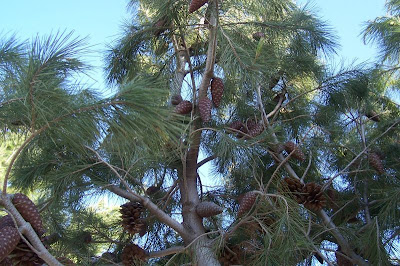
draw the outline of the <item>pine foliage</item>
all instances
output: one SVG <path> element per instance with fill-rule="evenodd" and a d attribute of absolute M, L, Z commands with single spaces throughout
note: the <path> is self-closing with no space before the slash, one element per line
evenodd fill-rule
<path fill-rule="evenodd" d="M 306 7 L 300 8 L 291 0 L 253 1 L 231 0 L 209 1 L 193 12 L 189 12 L 189 1 L 134 0 L 127 5 L 135 18 L 126 24 L 120 37 L 110 44 L 105 59 L 107 85 L 115 87 L 115 94 L 104 98 L 77 81 L 80 75 L 88 73 L 89 67 L 79 58 L 89 51 L 85 39 L 75 38 L 73 32 L 63 32 L 22 42 L 13 36 L 4 36 L 0 42 L 0 132 L 4 139 L 15 133 L 23 139 L 5 167 L 4 175 L 13 190 L 32 193 L 48 232 L 42 240 L 56 257 L 67 257 L 79 265 L 106 265 L 112 263 L 164 265 L 196 264 L 307 265 L 318 259 L 333 264 L 339 263 L 340 252 L 355 264 L 389 265 L 398 261 L 399 217 L 399 107 L 387 92 L 399 89 L 394 67 L 390 70 L 362 65 L 333 71 L 322 62 L 336 52 L 336 39 L 329 26 Z M 382 59 L 396 64 L 398 57 L 395 24 L 398 14 L 398 1 L 388 1 L 390 16 L 372 21 L 364 30 L 366 40 L 377 41 L 381 45 Z M 140 203 L 140 224 L 145 224 L 143 232 L 126 232 L 121 224 L 131 230 L 138 217 L 121 216 L 118 208 L 128 200 Z M 95 203 L 100 199 L 108 199 L 115 207 L 107 208 Z M 220 82 L 218 93 L 209 90 L 213 80 Z M 202 165 L 209 161 L 210 176 L 204 177 Z"/>

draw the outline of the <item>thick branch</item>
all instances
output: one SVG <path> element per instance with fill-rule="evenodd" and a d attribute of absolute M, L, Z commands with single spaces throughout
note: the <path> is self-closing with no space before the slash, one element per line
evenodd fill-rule
<path fill-rule="evenodd" d="M 148 255 L 149 258 L 157 258 L 164 257 L 169 255 L 183 252 L 185 249 L 185 247 L 183 246 L 175 246 L 177 247 L 172 247 L 164 250 L 152 252 L 151 251 Z"/>
<path fill-rule="evenodd" d="M 210 161 L 214 160 L 216 157 L 217 156 L 213 155 L 211 156 L 210 156 L 204 159 L 197 164 L 197 168 L 199 168 L 203 165 Z"/>

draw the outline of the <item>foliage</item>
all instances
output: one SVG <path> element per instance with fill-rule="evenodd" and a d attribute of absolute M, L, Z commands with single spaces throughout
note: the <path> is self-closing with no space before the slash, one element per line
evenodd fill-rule
<path fill-rule="evenodd" d="M 398 260 L 397 249 L 399 222 L 399 107 L 387 92 L 399 90 L 396 70 L 372 66 L 358 66 L 332 71 L 322 62 L 336 51 L 336 40 L 329 27 L 307 7 L 301 9 L 290 0 L 254 1 L 230 0 L 220 2 L 212 1 L 189 15 L 187 1 L 142 0 L 128 2 L 134 17 L 131 24 L 125 25 L 121 37 L 111 44 L 105 58 L 108 84 L 117 88 L 116 94 L 103 99 L 76 80 L 90 68 L 78 58 L 88 50 L 85 39 L 73 38 L 73 33 L 60 32 L 50 36 L 21 42 L 13 36 L 4 36 L 0 44 L 0 126 L 3 139 L 16 134 L 24 136 L 14 154 L 7 162 L 4 178 L 13 190 L 34 194 L 48 230 L 47 235 L 56 234 L 58 239 L 48 248 L 53 255 L 70 257 L 80 265 L 101 265 L 122 260 L 125 245 L 135 243 L 149 252 L 149 265 L 177 265 L 194 262 L 200 265 L 216 265 L 224 259 L 233 264 L 264 265 L 305 265 L 319 258 L 332 264 L 337 262 L 337 253 L 342 252 L 355 264 L 388 265 Z M 382 59 L 397 65 L 398 53 L 395 30 L 391 30 L 392 22 L 398 19 L 398 1 L 389 1 L 387 6 L 392 16 L 372 21 L 364 30 L 366 40 L 378 40 L 382 50 Z M 130 235 L 122 229 L 118 208 L 127 200 L 140 202 L 145 208 L 139 219 L 147 225 L 144 234 Z M 198 100 L 212 95 L 207 91 L 212 77 L 223 78 L 224 90 L 221 106 L 211 110 L 212 120 L 203 124 L 199 115 Z M 210 201 L 225 207 L 223 215 L 201 218 L 196 213 L 196 205 L 202 201 Z M 177 93 L 193 103 L 193 111 L 186 115 L 176 115 L 169 99 Z M 250 190 L 257 194 L 257 200 L 243 217 L 236 216 L 242 195 Z M 306 155 L 304 160 L 298 159 L 284 145 L 290 140 Z M 113 201 L 111 208 L 95 204 L 97 198 Z M 297 190 L 285 184 L 285 176 L 297 181 Z M 199 175 L 205 162 L 210 170 L 209 176 Z M 234 121 L 241 121 L 243 126 L 237 130 L 230 127 Z M 252 135 L 250 129 L 258 124 L 261 131 Z M 380 162 L 384 167 L 383 173 L 375 168 Z M 380 158 L 371 163 L 372 153 Z M 315 191 L 306 191 L 303 187 L 313 187 Z M 204 180 L 213 186 L 203 185 Z"/>

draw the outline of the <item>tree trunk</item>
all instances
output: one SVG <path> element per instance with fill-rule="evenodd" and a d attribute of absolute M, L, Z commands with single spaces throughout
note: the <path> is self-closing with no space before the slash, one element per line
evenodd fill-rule
<path fill-rule="evenodd" d="M 194 261 L 196 266 L 219 266 L 221 265 L 218 260 L 216 254 L 215 250 L 213 249 L 211 244 L 211 240 L 206 237 L 207 236 L 201 236 L 192 246 L 192 253 L 194 256 Z"/>

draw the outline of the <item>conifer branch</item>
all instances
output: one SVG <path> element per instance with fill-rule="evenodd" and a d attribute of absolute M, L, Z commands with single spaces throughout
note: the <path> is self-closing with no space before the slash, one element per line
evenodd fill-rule
<path fill-rule="evenodd" d="M 197 168 L 199 168 L 203 165 L 215 159 L 216 157 L 216 155 L 211 155 L 213 156 L 210 156 L 204 159 L 197 164 Z"/>
<path fill-rule="evenodd" d="M 24 237 L 22 237 L 28 246 L 33 246 L 33 251 L 50 266 L 62 266 L 62 264 L 58 262 L 56 258 L 53 257 L 45 247 L 36 233 L 32 227 L 30 223 L 26 222 L 24 218 L 20 214 L 11 201 L 12 195 L 4 194 L 4 190 L 0 197 L 0 204 L 4 206 L 4 207 L 11 216 L 16 223 L 19 230 L 24 235 L 28 238 L 29 242 L 28 243 Z"/>
<path fill-rule="evenodd" d="M 339 231 L 331 219 L 326 213 L 323 209 L 318 211 L 318 215 L 322 218 L 326 226 L 330 229 L 332 234 L 338 242 L 344 252 L 349 255 L 352 259 L 360 265 L 368 265 L 363 258 L 356 254 L 350 246 L 348 242 Z M 286 160 L 284 164 L 286 170 L 291 177 L 301 181 L 301 179 Z M 260 108 L 264 108 L 262 103 L 261 92 L 259 87 L 257 87 L 257 91 L 259 104 Z M 274 144 L 279 144 L 278 138 L 274 132 L 272 133 Z M 266 126 L 269 127 L 269 122 L 267 117 L 263 114 L 263 120 Z M 280 152 L 277 157 L 283 162 L 286 158 Z"/>
<path fill-rule="evenodd" d="M 185 247 L 183 246 L 176 246 L 167 249 L 153 252 L 149 252 L 148 255 L 149 258 L 158 258 L 163 257 L 174 254 L 181 253 L 185 251 Z"/>
<path fill-rule="evenodd" d="M 119 178 L 121 182 L 126 188 L 129 191 L 127 192 L 118 187 L 114 185 L 109 186 L 105 187 L 112 192 L 120 196 L 128 199 L 134 201 L 138 201 L 142 203 L 144 207 L 145 207 L 155 216 L 162 222 L 166 224 L 172 228 L 176 231 L 183 237 L 187 235 L 186 231 L 182 225 L 169 216 L 148 198 L 140 195 L 136 193 L 131 189 L 129 185 L 113 166 L 111 165 L 102 158 L 97 151 L 90 147 L 86 146 L 86 148 L 92 151 L 102 163 L 103 163 Z"/>

